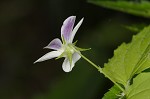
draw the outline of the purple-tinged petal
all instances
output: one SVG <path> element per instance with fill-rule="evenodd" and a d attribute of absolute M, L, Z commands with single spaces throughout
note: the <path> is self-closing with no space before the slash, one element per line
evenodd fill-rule
<path fill-rule="evenodd" d="M 65 37 L 64 38 L 66 41 L 67 43 L 69 41 L 73 28 L 75 22 L 76 16 L 71 16 L 69 17 L 64 21 L 62 26 L 61 29 L 61 37 Z"/>
<path fill-rule="evenodd" d="M 70 72 L 74 66 L 74 63 L 72 62 L 71 66 L 68 58 L 65 58 L 65 59 L 62 65 L 62 69 L 66 72 Z"/>
<path fill-rule="evenodd" d="M 77 25 L 76 25 L 71 34 L 70 41 L 71 44 L 77 31 L 81 25 L 84 19 L 85 18 L 82 18 Z"/>
<path fill-rule="evenodd" d="M 62 46 L 62 41 L 61 43 L 60 39 L 57 38 L 53 40 L 45 47 L 44 48 L 52 49 L 57 50 L 61 48 Z"/>
<path fill-rule="evenodd" d="M 59 51 L 52 51 L 48 53 L 43 56 L 33 63 L 41 62 L 49 59 L 51 59 L 59 56 L 63 53 Z"/>

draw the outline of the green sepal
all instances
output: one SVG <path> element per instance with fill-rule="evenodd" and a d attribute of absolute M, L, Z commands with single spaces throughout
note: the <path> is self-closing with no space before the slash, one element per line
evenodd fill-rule
<path fill-rule="evenodd" d="M 63 35 L 62 36 L 62 41 L 65 46 L 66 42 Z"/>
<path fill-rule="evenodd" d="M 56 60 L 61 58 L 64 57 L 65 53 L 64 55 L 64 51 L 61 55 L 54 59 Z"/>
<path fill-rule="evenodd" d="M 69 50 L 67 53 L 67 58 L 69 59 L 70 67 L 72 63 L 72 54 Z"/>
<path fill-rule="evenodd" d="M 71 67 L 72 61 L 72 54 L 74 53 L 71 52 L 72 48 L 71 49 L 72 44 L 70 45 L 69 43 L 65 51 L 65 55 L 66 53 L 68 60 L 69 58 L 70 65 Z"/>
<path fill-rule="evenodd" d="M 87 49 L 83 48 L 80 48 L 75 46 L 75 50 L 76 49 L 79 51 L 86 51 L 92 49 L 90 48 L 85 48 Z"/>
<path fill-rule="evenodd" d="M 73 45 L 77 45 L 75 44 L 79 41 L 77 40 L 73 43 Z"/>

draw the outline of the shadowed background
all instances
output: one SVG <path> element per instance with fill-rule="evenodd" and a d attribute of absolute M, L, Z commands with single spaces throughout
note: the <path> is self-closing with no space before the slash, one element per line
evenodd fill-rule
<path fill-rule="evenodd" d="M 84 16 L 84 21 L 78 31 L 74 40 L 78 40 L 77 45 L 82 48 L 93 48 L 89 51 L 83 52 L 83 54 L 97 64 L 103 67 L 103 64 L 107 62 L 109 58 L 113 57 L 113 50 L 117 48 L 122 42 L 129 42 L 131 38 L 134 33 L 124 28 L 123 25 L 129 25 L 132 23 L 139 23 L 146 22 L 144 18 L 140 17 L 137 17 L 117 11 L 107 9 L 88 3 L 84 0 L 19 0 L 2 0 L 0 3 L 0 99 L 100 99 L 108 90 L 113 84 L 93 67 L 83 59 L 80 59 L 76 64 L 72 71 L 68 73 L 63 72 L 61 65 L 62 65 L 63 59 L 55 60 L 54 59 L 35 64 L 32 63 L 43 55 L 51 50 L 43 49 L 49 42 L 55 38 L 60 38 L 60 31 L 63 21 L 68 17 L 72 15 L 77 16 L 76 20 L 76 24 Z"/>

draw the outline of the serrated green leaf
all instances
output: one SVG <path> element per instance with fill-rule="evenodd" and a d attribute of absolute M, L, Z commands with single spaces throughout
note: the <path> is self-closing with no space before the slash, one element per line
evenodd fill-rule
<path fill-rule="evenodd" d="M 140 1 L 141 2 L 135 1 L 127 1 L 123 0 L 119 1 L 108 0 L 104 1 L 106 0 L 89 0 L 89 2 L 90 2 L 97 5 L 108 8 L 112 9 L 117 10 L 131 14 L 139 16 L 148 17 L 150 17 L 150 2 L 147 0 L 148 1 L 144 0 Z"/>
<path fill-rule="evenodd" d="M 105 93 L 104 97 L 101 99 L 115 99 L 119 98 L 119 97 L 121 90 L 115 85 L 112 87 L 111 87 L 107 93 Z"/>
<path fill-rule="evenodd" d="M 114 55 L 112 59 L 111 58 L 107 64 L 104 64 L 104 68 L 102 70 L 106 75 L 107 77 L 112 79 L 114 81 L 121 84 L 125 87 L 129 84 L 129 82 L 135 74 L 142 72 L 144 70 L 149 68 L 150 66 L 150 59 L 149 55 L 150 49 L 150 26 L 144 28 L 140 33 L 135 36 L 133 36 L 131 43 L 127 44 L 124 43 L 114 51 Z"/>
<path fill-rule="evenodd" d="M 130 87 L 129 85 L 129 90 L 127 92 L 127 97 L 126 95 L 127 99 L 150 99 L 150 73 L 142 73 L 140 74 L 136 77 L 133 79 L 133 83 Z"/>

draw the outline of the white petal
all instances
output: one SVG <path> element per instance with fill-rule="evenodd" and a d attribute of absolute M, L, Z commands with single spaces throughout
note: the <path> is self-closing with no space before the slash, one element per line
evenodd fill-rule
<path fill-rule="evenodd" d="M 71 34 L 70 41 L 71 44 L 77 31 L 81 25 L 84 19 L 85 18 L 82 18 L 77 25 L 76 25 Z"/>
<path fill-rule="evenodd" d="M 59 56 L 63 53 L 59 51 L 52 51 L 48 53 L 43 56 L 33 63 L 41 62 L 49 59 L 51 59 Z"/>
<path fill-rule="evenodd" d="M 72 58 L 74 64 L 82 57 L 77 53 L 75 52 L 72 57 Z"/>
<path fill-rule="evenodd" d="M 45 47 L 44 48 L 52 49 L 57 50 L 61 48 L 62 47 L 62 43 L 60 39 L 58 38 L 56 38 L 53 40 Z"/>
<path fill-rule="evenodd" d="M 65 58 L 64 63 L 63 61 L 62 67 L 65 72 L 70 72 L 75 65 L 75 64 L 81 57 L 78 53 L 74 53 L 72 57 L 72 63 L 70 67 L 70 62 L 68 58 Z"/>
<path fill-rule="evenodd" d="M 66 72 L 70 72 L 74 66 L 74 62 L 73 61 L 70 67 L 70 63 L 68 57 L 67 59 L 66 57 L 62 65 L 62 69 Z"/>

